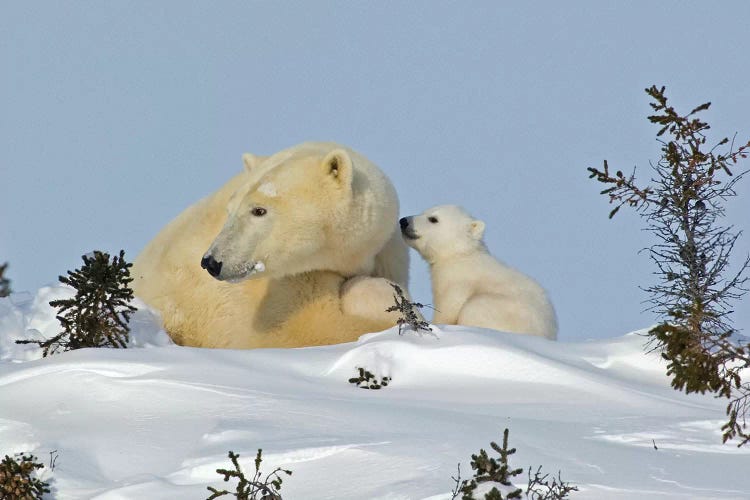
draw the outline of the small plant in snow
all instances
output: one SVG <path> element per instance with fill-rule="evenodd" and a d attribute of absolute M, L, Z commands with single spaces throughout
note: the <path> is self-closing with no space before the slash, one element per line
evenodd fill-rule
<path fill-rule="evenodd" d="M 0 499 L 7 500 L 24 500 L 41 499 L 45 493 L 49 493 L 50 491 L 48 483 L 39 479 L 34 472 L 44 467 L 42 463 L 37 462 L 37 458 L 33 455 L 17 454 L 13 458 L 7 455 L 0 463 Z"/>
<path fill-rule="evenodd" d="M 509 464 L 508 457 L 516 452 L 515 448 L 508 448 L 509 429 L 504 430 L 502 448 L 492 441 L 489 445 L 500 455 L 497 459 L 489 456 L 487 452 L 482 448 L 478 454 L 472 456 L 471 467 L 474 472 L 474 476 L 466 480 L 461 480 L 459 463 L 457 477 L 452 477 L 455 484 L 452 494 L 452 500 L 459 498 L 463 500 L 476 500 L 474 494 L 481 484 L 493 484 L 493 488 L 483 495 L 484 500 L 506 500 L 526 498 L 532 500 L 564 500 L 571 491 L 578 491 L 578 488 L 562 481 L 559 472 L 557 478 L 553 477 L 548 481 L 548 474 L 541 475 L 541 466 L 537 469 L 536 473 L 532 476 L 530 467 L 527 487 L 526 491 L 513 485 L 512 479 L 523 472 L 522 468 L 512 469 Z"/>
<path fill-rule="evenodd" d="M 233 496 L 240 500 L 282 500 L 281 494 L 279 493 L 283 480 L 279 473 L 291 475 L 291 471 L 279 468 L 277 468 L 263 478 L 260 470 L 260 466 L 262 462 L 262 449 L 258 449 L 255 461 L 255 474 L 251 480 L 247 479 L 238 462 L 239 455 L 229 450 L 228 455 L 234 467 L 234 470 L 222 469 L 217 469 L 216 472 L 224 476 L 224 481 L 228 482 L 230 478 L 236 478 L 238 482 L 234 493 L 224 490 L 218 490 L 210 486 L 206 489 L 213 493 L 206 500 L 211 500 L 226 495 Z"/>
<path fill-rule="evenodd" d="M 508 457 L 516 452 L 515 448 L 508 449 L 508 440 L 509 430 L 505 428 L 502 448 L 493 441 L 489 444 L 499 455 L 499 459 L 493 458 L 482 448 L 478 454 L 472 454 L 471 468 L 475 471 L 473 477 L 460 483 L 454 491 L 454 499 L 458 493 L 462 493 L 461 500 L 475 500 L 474 492 L 482 483 L 495 483 L 501 485 L 505 491 L 505 497 L 496 485 L 484 496 L 484 500 L 500 500 L 521 498 L 522 490 L 513 486 L 511 479 L 524 471 L 520 468 L 516 469 L 509 468 Z M 453 479 L 458 483 L 460 479 L 460 470 L 459 477 Z"/>
<path fill-rule="evenodd" d="M 11 292 L 10 285 L 10 280 L 5 276 L 5 272 L 8 267 L 8 263 L 0 264 L 0 297 L 5 297 L 9 296 Z"/>
<path fill-rule="evenodd" d="M 130 317 L 137 309 L 129 304 L 133 299 L 133 292 L 128 285 L 132 280 L 128 269 L 133 265 L 124 260 L 124 251 L 111 259 L 109 254 L 98 251 L 82 257 L 84 264 L 80 270 L 68 271 L 68 277 L 60 276 L 59 281 L 76 289 L 76 296 L 71 299 L 50 301 L 50 305 L 57 308 L 59 312 L 57 318 L 63 328 L 62 332 L 48 340 L 42 341 L 24 340 L 15 342 L 22 344 L 36 344 L 43 348 L 43 356 L 59 352 L 89 347 L 104 347 L 125 348 L 129 339 L 129 329 L 128 324 Z"/>
<path fill-rule="evenodd" d="M 553 476 L 548 480 L 549 474 L 541 474 L 542 467 L 540 465 L 532 477 L 532 468 L 529 466 L 528 475 L 528 482 L 526 492 L 526 497 L 532 500 L 558 500 L 567 498 L 572 491 L 579 491 L 577 487 L 565 482 L 561 479 L 561 473 L 559 470 L 557 478 Z"/>
<path fill-rule="evenodd" d="M 395 291 L 394 297 L 395 305 L 386 309 L 386 312 L 393 312 L 397 311 L 401 313 L 401 317 L 397 321 L 399 328 L 399 336 L 402 332 L 402 328 L 406 325 L 415 332 L 424 331 L 432 331 L 432 329 L 427 321 L 425 321 L 419 310 L 426 305 L 409 301 L 404 295 L 403 291 L 399 285 L 392 283 L 391 284 Z"/>
<path fill-rule="evenodd" d="M 369 389 L 378 390 L 388 385 L 391 380 L 391 377 L 382 377 L 379 382 L 374 374 L 362 367 L 357 367 L 358 372 L 358 376 L 349 379 L 349 383 L 357 385 L 357 387 L 364 389 Z"/>

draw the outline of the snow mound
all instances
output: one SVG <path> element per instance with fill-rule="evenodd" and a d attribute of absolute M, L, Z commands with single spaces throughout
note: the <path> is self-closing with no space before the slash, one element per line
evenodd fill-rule
<path fill-rule="evenodd" d="M 57 335 L 61 330 L 59 322 L 56 318 L 57 310 L 49 305 L 49 301 L 69 299 L 75 296 L 75 291 L 70 287 L 61 285 L 52 287 L 42 287 L 32 298 L 27 294 L 13 294 L 9 297 L 0 298 L 0 361 L 20 362 L 40 359 L 42 355 L 41 351 L 37 346 L 28 344 L 16 344 L 16 340 L 43 340 Z M 171 341 L 164 331 L 158 326 L 158 317 L 141 300 L 135 300 L 132 304 L 139 309 L 131 316 L 130 323 L 131 329 L 129 347 L 149 347 L 170 345 Z"/>
<path fill-rule="evenodd" d="M 443 327 L 435 335 L 398 334 L 396 329 L 365 335 L 356 343 L 311 348 L 238 351 L 185 348 L 171 344 L 152 313 L 143 307 L 130 322 L 135 349 L 85 349 L 40 359 L 37 347 L 16 345 L 13 340 L 57 334 L 57 323 L 48 300 L 70 296 L 69 288 L 41 288 L 34 298 L 15 296 L 0 301 L 0 453 L 33 452 L 40 458 L 57 449 L 57 466 L 52 476 L 57 498 L 144 499 L 207 498 L 206 486 L 228 486 L 214 470 L 230 466 L 227 451 L 239 452 L 241 466 L 251 472 L 257 448 L 263 448 L 263 471 L 280 466 L 294 471 L 281 490 L 285 498 L 330 499 L 448 499 L 458 461 L 466 478 L 471 454 L 501 438 L 504 427 L 510 428 L 511 446 L 518 448 L 511 465 L 527 468 L 539 466 L 579 486 L 576 498 L 746 498 L 750 450 L 721 444 L 720 431 L 725 401 L 703 396 L 686 396 L 671 389 L 659 355 L 643 353 L 644 338 L 639 332 L 604 341 L 567 343 L 473 328 Z M 359 366 L 393 381 L 378 391 L 358 389 L 347 381 Z"/>

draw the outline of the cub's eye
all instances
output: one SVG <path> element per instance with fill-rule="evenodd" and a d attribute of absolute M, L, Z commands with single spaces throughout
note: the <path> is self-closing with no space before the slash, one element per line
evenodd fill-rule
<path fill-rule="evenodd" d="M 437 217 L 431 216 L 427 218 L 430 223 L 438 223 L 438 221 Z"/>
<path fill-rule="evenodd" d="M 267 212 L 268 211 L 264 208 L 260 207 L 254 207 L 251 212 L 253 216 L 260 217 L 264 216 Z"/>

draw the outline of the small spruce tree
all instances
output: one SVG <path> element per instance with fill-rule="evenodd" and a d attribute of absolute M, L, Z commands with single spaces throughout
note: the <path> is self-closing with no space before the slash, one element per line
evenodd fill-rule
<path fill-rule="evenodd" d="M 8 267 L 8 262 L 0 265 L 0 297 L 6 297 L 10 295 L 11 291 L 10 285 L 11 281 L 4 275 Z"/>
<path fill-rule="evenodd" d="M 474 492 L 481 483 L 500 483 L 507 491 L 505 495 L 495 486 L 484 496 L 485 500 L 520 499 L 523 491 L 512 484 L 511 479 L 523 472 L 523 468 L 511 469 L 507 458 L 517 452 L 515 448 L 508 448 L 509 429 L 505 428 L 503 436 L 503 444 L 501 448 L 495 441 L 490 443 L 491 448 L 499 454 L 499 460 L 489 456 L 487 452 L 482 448 L 478 454 L 473 454 L 470 466 L 475 472 L 472 478 L 464 481 L 458 490 L 462 495 L 460 500 L 475 500 Z"/>
<path fill-rule="evenodd" d="M 51 301 L 50 305 L 59 309 L 57 318 L 63 328 L 62 332 L 48 340 L 42 341 L 24 340 L 15 342 L 23 344 L 34 343 L 43 348 L 43 356 L 59 352 L 89 347 L 103 347 L 126 348 L 129 338 L 129 328 L 128 324 L 130 317 L 137 309 L 129 303 L 135 298 L 129 284 L 132 280 L 128 269 L 133 265 L 125 261 L 122 249 L 119 255 L 110 259 L 109 253 L 95 251 L 90 255 L 81 256 L 85 264 L 79 269 L 68 271 L 68 277 L 60 276 L 59 281 L 72 287 L 76 290 L 75 298 Z"/>
<path fill-rule="evenodd" d="M 50 491 L 48 483 L 39 479 L 36 475 L 36 471 L 44 467 L 42 463 L 37 462 L 37 458 L 34 455 L 18 454 L 13 457 L 6 455 L 0 463 L 0 499 L 5 500 L 24 500 L 41 499 L 45 493 L 49 493 Z"/>
<path fill-rule="evenodd" d="M 746 272 L 750 267 L 750 257 L 745 258 L 738 270 L 727 277 L 730 254 L 741 232 L 719 223 L 725 213 L 724 201 L 736 195 L 735 186 L 747 171 L 734 176 L 730 169 L 741 158 L 747 158 L 750 142 L 735 150 L 727 137 L 707 149 L 706 131 L 711 127 L 695 115 L 709 108 L 710 103 L 704 103 L 683 116 L 668 104 L 664 87 L 652 86 L 645 91 L 655 101 L 650 104 L 655 113 L 647 119 L 661 127 L 657 135 L 661 144 L 662 157 L 653 167 L 652 185 L 638 186 L 634 172 L 628 177 L 618 170 L 613 176 L 605 159 L 603 169 L 588 168 L 591 177 L 608 186 L 602 192 L 614 206 L 609 215 L 611 219 L 623 205 L 632 207 L 645 218 L 648 230 L 658 241 L 647 250 L 656 267 L 657 284 L 646 288 L 652 309 L 662 321 L 648 332 L 651 348 L 659 351 L 668 364 L 666 373 L 672 377 L 672 386 L 687 393 L 708 391 L 730 399 L 727 409 L 728 420 L 723 428 L 723 441 L 738 437 L 740 446 L 750 441 L 750 433 L 745 429 L 750 404 L 750 383 L 741 379 L 742 370 L 750 367 L 750 346 L 737 341 L 731 321 L 732 302 L 745 295 Z M 726 152 L 717 151 L 722 147 L 729 147 Z"/>
<path fill-rule="evenodd" d="M 474 495 L 480 484 L 487 483 L 493 483 L 501 485 L 501 489 L 494 485 L 484 496 L 484 500 L 508 500 L 525 498 L 531 500 L 563 500 L 569 497 L 569 492 L 578 491 L 577 487 L 563 481 L 559 471 L 557 478 L 548 479 L 548 474 L 541 474 L 541 465 L 533 476 L 529 467 L 527 488 L 525 491 L 513 485 L 511 480 L 523 472 L 522 468 L 512 469 L 509 464 L 508 457 L 516 452 L 515 448 L 508 448 L 509 429 L 505 428 L 503 436 L 503 443 L 502 448 L 492 441 L 490 445 L 499 455 L 499 460 L 491 457 L 481 448 L 479 454 L 472 455 L 471 467 L 474 471 L 474 477 L 461 481 L 460 464 L 458 464 L 457 476 L 452 478 L 455 484 L 452 494 L 452 500 L 458 499 L 461 494 L 461 500 L 476 500 Z"/>
<path fill-rule="evenodd" d="M 226 490 L 219 490 L 213 487 L 206 487 L 212 493 L 206 500 L 212 500 L 224 496 L 233 496 L 240 500 L 283 500 L 280 491 L 283 481 L 280 473 L 292 476 L 292 471 L 279 468 L 275 469 L 263 478 L 260 468 L 262 461 L 262 449 L 258 449 L 255 461 L 255 473 L 252 479 L 247 479 L 238 461 L 239 455 L 229 450 L 228 455 L 233 465 L 234 470 L 222 469 L 217 469 L 216 472 L 224 476 L 224 481 L 228 482 L 230 478 L 236 478 L 238 482 L 233 493 Z"/>

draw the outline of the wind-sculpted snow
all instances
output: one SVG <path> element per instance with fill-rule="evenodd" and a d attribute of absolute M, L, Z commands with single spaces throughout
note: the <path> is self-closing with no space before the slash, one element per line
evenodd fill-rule
<path fill-rule="evenodd" d="M 706 396 L 686 396 L 671 389 L 658 353 L 644 354 L 644 337 L 636 333 L 604 341 L 568 343 L 461 327 L 441 327 L 434 336 L 388 331 L 365 335 L 356 343 L 314 348 L 240 351 L 183 348 L 171 344 L 146 309 L 133 316 L 133 349 L 86 349 L 39 359 L 38 349 L 13 343 L 17 338 L 40 338 L 57 333 L 54 312 L 46 303 L 71 292 L 64 288 L 41 289 L 35 297 L 12 296 L 0 302 L 0 453 L 32 452 L 40 458 L 57 449 L 57 468 L 50 473 L 57 498 L 143 499 L 206 498 L 206 486 L 226 487 L 214 469 L 230 466 L 226 451 L 238 451 L 243 468 L 252 472 L 256 450 L 263 447 L 263 471 L 280 466 L 294 471 L 281 488 L 286 499 L 448 499 L 458 461 L 466 478 L 471 454 L 501 438 L 504 427 L 510 428 L 510 444 L 518 449 L 511 465 L 526 468 L 539 465 L 580 487 L 573 499 L 648 498 L 747 498 L 750 450 L 721 444 L 720 429 L 725 401 Z M 382 390 L 362 390 L 347 382 L 360 366 L 393 381 Z"/>
<path fill-rule="evenodd" d="M 66 286 L 42 287 L 33 298 L 26 293 L 13 295 L 6 298 L 0 298 L 0 361 L 19 362 L 42 358 L 42 351 L 34 345 L 27 344 L 23 345 L 15 344 L 15 340 L 43 340 L 58 334 L 62 329 L 56 317 L 57 310 L 49 306 L 49 301 L 67 299 L 75 297 L 75 290 Z M 141 300 L 135 300 L 134 305 L 140 309 L 130 319 L 130 347 L 140 347 L 163 346 L 171 344 L 169 337 L 157 327 L 157 316 L 145 307 Z"/>

